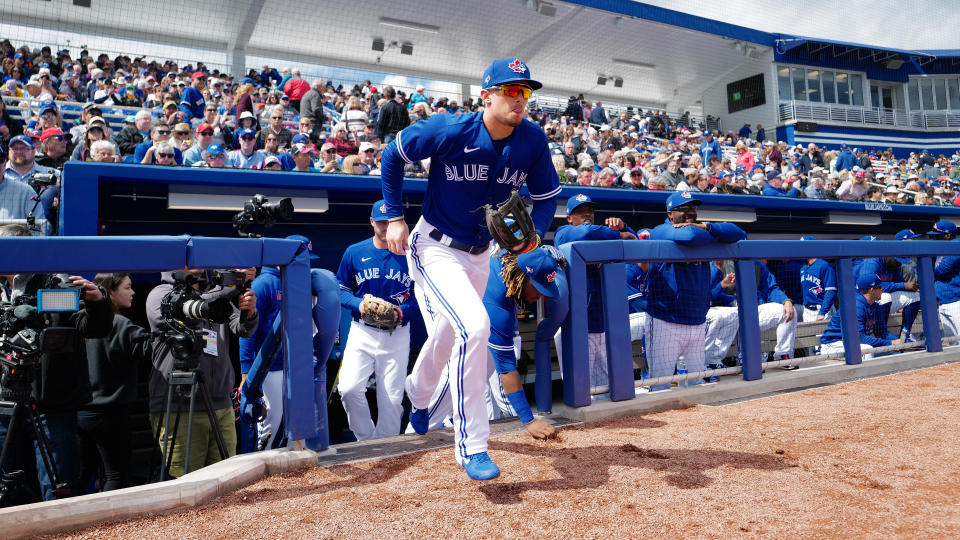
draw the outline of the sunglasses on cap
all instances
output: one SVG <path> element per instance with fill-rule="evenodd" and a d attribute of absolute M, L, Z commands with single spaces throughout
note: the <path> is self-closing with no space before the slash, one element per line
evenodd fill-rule
<path fill-rule="evenodd" d="M 499 94 L 507 97 L 514 98 L 521 96 L 525 99 L 529 98 L 533 90 L 526 86 L 520 85 L 505 85 L 503 86 L 496 86 L 488 88 L 488 92 L 497 89 Z"/>

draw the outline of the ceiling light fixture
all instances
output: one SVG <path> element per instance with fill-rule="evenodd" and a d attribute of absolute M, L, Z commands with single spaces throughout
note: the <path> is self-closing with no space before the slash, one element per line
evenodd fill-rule
<path fill-rule="evenodd" d="M 430 33 L 438 34 L 440 30 L 440 27 L 433 25 L 410 21 L 408 21 L 386 17 L 380 17 L 378 22 L 382 25 Z"/>
<path fill-rule="evenodd" d="M 616 64 L 646 69 L 654 69 L 657 67 L 655 65 L 648 63 L 626 59 L 618 58 L 613 58 L 612 61 L 615 65 Z"/>

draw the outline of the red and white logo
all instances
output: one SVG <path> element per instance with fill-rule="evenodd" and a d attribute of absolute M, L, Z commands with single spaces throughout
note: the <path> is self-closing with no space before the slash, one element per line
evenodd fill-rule
<path fill-rule="evenodd" d="M 508 67 L 515 72 L 520 73 L 525 73 L 527 69 L 525 65 L 518 59 L 514 59 L 514 61 L 509 64 Z"/>
<path fill-rule="evenodd" d="M 490 78 L 489 74 L 484 80 L 484 84 L 489 83 L 490 79 Z"/>
<path fill-rule="evenodd" d="M 546 279 L 548 283 L 553 283 L 557 273 L 558 272 L 554 271 L 552 272 L 546 276 Z"/>
<path fill-rule="evenodd" d="M 580 194 L 575 197 L 575 200 L 580 201 L 585 201 L 587 198 L 587 196 L 583 194 Z"/>
<path fill-rule="evenodd" d="M 384 204 L 380 206 L 379 209 L 381 213 L 385 213 L 386 211 L 386 205 Z"/>
<path fill-rule="evenodd" d="M 680 193 L 683 198 L 691 198 L 691 194 L 689 192 L 685 191 L 684 191 Z"/>

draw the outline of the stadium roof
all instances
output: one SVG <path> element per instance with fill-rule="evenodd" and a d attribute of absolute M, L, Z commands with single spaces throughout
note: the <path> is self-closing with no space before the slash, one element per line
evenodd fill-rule
<path fill-rule="evenodd" d="M 7 23 L 57 31 L 76 31 L 108 37 L 224 52 L 241 51 L 248 56 L 338 66 L 478 85 L 482 71 L 494 57 L 518 56 L 530 66 L 533 76 L 544 83 L 544 92 L 564 95 L 583 93 L 593 98 L 679 108 L 695 106 L 706 88 L 722 82 L 733 72 L 754 64 L 759 73 L 774 59 L 774 48 L 826 41 L 771 33 L 628 0 L 490 0 L 478 3 L 452 2 L 444 0 L 374 0 L 359 3 L 325 2 L 315 4 L 284 0 L 173 0 L 161 3 L 138 0 L 94 0 L 89 8 L 57 2 L 13 0 L 0 4 L 0 14 Z M 943 51 L 890 51 L 898 53 L 939 56 Z M 372 49 L 376 39 L 383 39 L 385 51 Z M 830 46 L 866 47 L 830 41 Z M 622 87 L 614 86 L 622 78 Z"/>

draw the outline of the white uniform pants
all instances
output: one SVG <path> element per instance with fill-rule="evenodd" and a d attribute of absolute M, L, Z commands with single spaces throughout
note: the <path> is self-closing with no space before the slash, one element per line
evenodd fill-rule
<path fill-rule="evenodd" d="M 645 312 L 638 312 L 629 314 L 629 320 L 631 335 L 631 341 L 637 341 L 641 339 L 644 334 L 648 332 L 649 318 Z"/>
<path fill-rule="evenodd" d="M 816 308 L 809 308 L 805 306 L 802 306 L 802 317 L 801 322 L 807 322 L 816 321 L 816 317 L 820 314 L 819 313 L 821 306 L 818 305 Z M 823 322 L 827 322 L 834 314 L 837 308 L 831 307 L 829 311 L 825 315 Z"/>
<path fill-rule="evenodd" d="M 411 234 L 407 257 L 410 274 L 415 282 L 415 290 L 428 334 L 406 387 L 413 407 L 420 409 L 427 408 L 449 361 L 449 387 L 453 408 L 456 460 L 462 465 L 465 456 L 486 451 L 489 434 L 489 422 L 485 408 L 484 395 L 487 379 L 487 345 L 489 337 L 489 318 L 481 301 L 489 272 L 489 256 L 486 252 L 474 255 L 450 247 L 432 239 L 428 235 L 434 228 L 421 218 Z"/>
<path fill-rule="evenodd" d="M 677 324 L 650 317 L 649 332 L 647 336 L 647 355 L 650 378 L 669 376 L 673 375 L 677 365 L 677 361 L 680 356 L 684 357 L 688 372 L 697 372 L 704 371 L 705 354 L 704 345 L 706 324 L 693 325 Z M 670 384 L 660 384 L 649 387 L 651 391 L 670 389 Z M 691 380 L 687 384 L 698 384 L 700 380 Z"/>
<path fill-rule="evenodd" d="M 587 333 L 588 357 L 588 364 L 590 372 L 590 383 L 591 387 L 603 386 L 609 383 L 608 369 L 606 357 L 605 332 Z M 562 329 L 555 334 L 554 339 L 560 365 L 562 366 Z"/>
<path fill-rule="evenodd" d="M 705 365 L 709 369 L 723 366 L 722 361 L 732 344 L 739 330 L 738 308 L 734 306 L 715 306 L 708 309 L 706 317 L 705 342 Z"/>
<path fill-rule="evenodd" d="M 919 293 L 911 291 L 895 291 L 890 293 L 884 292 L 878 302 L 881 306 L 888 303 L 892 304 L 889 313 L 895 313 L 907 306 L 913 303 L 920 301 Z"/>
<path fill-rule="evenodd" d="M 950 337 L 960 335 L 960 301 L 939 305 L 939 312 L 943 327 L 943 337 Z"/>
<path fill-rule="evenodd" d="M 284 410 L 283 405 L 283 370 L 268 372 L 261 386 L 263 394 L 267 401 L 269 409 L 264 419 L 257 423 L 258 440 L 262 439 L 268 433 L 270 434 L 264 448 L 268 450 L 274 448 L 274 442 L 278 439 L 282 439 L 285 435 L 280 432 Z"/>
<path fill-rule="evenodd" d="M 842 339 L 837 341 L 820 345 L 820 354 L 831 354 L 845 352 Z M 860 347 L 861 351 L 865 352 L 874 348 L 868 344 L 860 343 Z M 863 359 L 869 359 L 873 358 L 873 355 L 869 354 L 864 354 Z"/>
<path fill-rule="evenodd" d="M 777 343 L 775 347 L 775 358 L 781 358 L 785 356 L 793 357 L 793 351 L 796 333 L 797 323 L 797 318 L 795 315 L 790 321 L 786 321 L 783 304 L 771 302 L 762 304 L 758 307 L 759 325 L 761 332 L 777 326 Z"/>
<path fill-rule="evenodd" d="M 371 327 L 361 322 L 353 321 L 351 325 L 339 374 L 338 387 L 350 427 L 358 441 L 398 435 L 400 431 L 404 382 L 410 353 L 410 325 L 397 327 L 391 332 Z M 367 382 L 371 374 L 375 375 L 376 381 L 378 420 L 374 427 L 366 397 Z"/>

